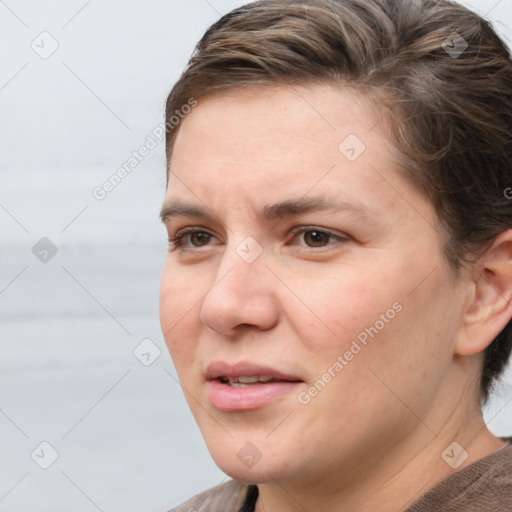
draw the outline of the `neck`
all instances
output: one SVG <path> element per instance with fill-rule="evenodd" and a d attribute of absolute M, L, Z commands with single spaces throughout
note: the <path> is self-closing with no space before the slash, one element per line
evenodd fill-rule
<path fill-rule="evenodd" d="M 355 475 L 352 471 L 350 479 L 345 477 L 355 464 L 348 462 L 346 469 L 340 467 L 339 475 L 329 475 L 319 483 L 318 477 L 311 486 L 308 482 L 278 481 L 259 484 L 259 497 L 254 512 L 300 512 L 318 510 L 325 512 L 372 512 L 376 510 L 384 512 L 400 512 L 410 506 L 431 488 L 450 475 L 477 460 L 504 447 L 506 443 L 489 432 L 479 411 L 468 429 L 467 416 L 464 430 L 445 425 L 441 434 L 436 434 L 421 424 L 409 437 L 390 447 L 384 455 L 375 460 L 368 457 L 369 463 Z M 455 444 L 450 451 L 446 451 L 454 440 L 468 453 L 467 458 L 462 462 L 464 453 Z M 451 465 L 445 461 L 451 461 Z"/>

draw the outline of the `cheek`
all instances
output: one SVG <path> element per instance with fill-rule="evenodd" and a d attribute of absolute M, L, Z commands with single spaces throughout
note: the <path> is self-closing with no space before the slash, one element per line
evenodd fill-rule
<path fill-rule="evenodd" d="M 347 349 L 353 340 L 360 336 L 364 340 L 366 331 L 374 326 L 376 322 L 380 332 L 383 327 L 380 315 L 385 314 L 385 320 L 389 321 L 387 317 L 393 318 L 397 315 L 393 305 L 397 300 L 398 295 L 388 283 L 379 284 L 373 276 L 361 269 L 350 268 L 331 271 L 330 276 L 325 276 L 316 280 L 308 279 L 295 280 L 294 285 L 297 300 L 290 301 L 290 297 L 281 303 L 287 304 L 288 318 L 302 338 L 309 343 L 311 351 L 321 355 L 338 353 Z"/>
<path fill-rule="evenodd" d="M 436 384 L 440 383 L 448 371 L 453 359 L 453 345 L 462 314 L 460 297 L 452 287 L 447 275 L 438 270 L 417 288 L 406 296 L 403 301 L 403 311 L 396 325 L 396 332 L 390 354 L 393 359 L 395 372 L 389 372 L 389 380 L 395 386 L 407 387 L 400 380 L 399 375 L 409 374 L 412 382 L 416 382 L 418 387 L 416 391 L 417 396 L 424 395 L 435 389 Z M 423 388 L 425 382 L 429 382 L 430 390 Z"/>
<path fill-rule="evenodd" d="M 197 315 L 198 302 L 202 291 L 195 288 L 189 278 L 170 266 L 166 264 L 162 277 L 160 289 L 160 322 L 162 331 L 171 356 L 177 367 L 182 363 L 192 360 L 195 347 L 194 340 L 199 337 L 193 335 L 197 324 L 193 322 L 194 315 Z M 182 341 L 186 339 L 186 344 Z"/>
<path fill-rule="evenodd" d="M 385 395 L 386 390 L 375 374 L 395 389 L 407 395 L 410 390 L 406 382 L 417 382 L 420 387 L 427 377 L 437 382 L 450 360 L 450 338 L 453 333 L 453 324 L 458 312 L 451 293 L 447 288 L 447 278 L 441 269 L 423 282 L 426 272 L 414 265 L 415 258 L 396 257 L 386 263 L 368 265 L 369 271 L 354 267 L 338 269 L 331 274 L 337 278 L 311 280 L 295 279 L 294 290 L 301 301 L 294 301 L 288 309 L 289 319 L 304 344 L 311 370 L 309 376 L 314 379 L 321 378 L 324 373 L 330 371 L 337 376 L 344 374 L 331 389 L 338 386 L 349 387 L 358 381 L 358 394 L 366 387 L 374 392 L 377 385 Z"/>

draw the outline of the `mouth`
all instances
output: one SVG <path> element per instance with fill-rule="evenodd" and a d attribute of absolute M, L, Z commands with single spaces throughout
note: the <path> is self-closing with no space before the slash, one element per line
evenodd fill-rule
<path fill-rule="evenodd" d="M 214 361 L 208 367 L 205 374 L 210 402 L 219 410 L 227 412 L 244 411 L 262 408 L 297 389 L 304 381 L 295 375 L 285 373 L 279 370 L 269 367 L 246 362 L 231 365 L 221 361 Z"/>
<path fill-rule="evenodd" d="M 221 376 L 217 380 L 232 387 L 250 387 L 256 385 L 266 384 L 272 382 L 292 382 L 285 380 L 281 379 L 277 379 L 269 376 L 242 376 L 231 378 L 225 376 Z"/>

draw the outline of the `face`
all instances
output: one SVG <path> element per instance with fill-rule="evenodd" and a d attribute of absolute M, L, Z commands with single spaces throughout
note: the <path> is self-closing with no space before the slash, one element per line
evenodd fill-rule
<path fill-rule="evenodd" d="M 347 480 L 363 470 L 398 443 L 424 434 L 425 428 L 417 418 L 427 419 L 452 362 L 454 342 L 463 304 L 463 294 L 452 281 L 442 253 L 436 216 L 430 203 L 402 177 L 394 150 L 378 124 L 379 115 L 356 93 L 324 86 L 304 88 L 262 88 L 204 98 L 182 123 L 172 157 L 168 190 L 163 211 L 169 238 L 175 240 L 167 257 L 161 285 L 161 326 L 189 405 L 216 463 L 233 478 L 247 482 L 292 482 L 307 485 L 342 475 Z"/>

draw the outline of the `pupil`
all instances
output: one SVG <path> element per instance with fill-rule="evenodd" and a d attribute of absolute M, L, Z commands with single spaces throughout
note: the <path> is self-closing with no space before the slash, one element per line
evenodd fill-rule
<path fill-rule="evenodd" d="M 328 236 L 327 234 L 322 232 L 316 231 L 309 231 L 305 233 L 305 237 L 307 245 L 320 246 L 325 245 L 326 241 L 327 243 Z"/>
<path fill-rule="evenodd" d="M 208 233 L 202 232 L 198 232 L 196 233 L 192 233 L 191 240 L 193 245 L 198 246 L 205 245 L 209 240 L 210 235 Z"/>

